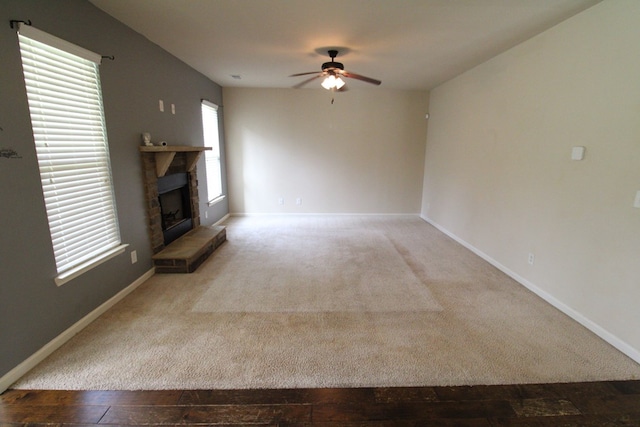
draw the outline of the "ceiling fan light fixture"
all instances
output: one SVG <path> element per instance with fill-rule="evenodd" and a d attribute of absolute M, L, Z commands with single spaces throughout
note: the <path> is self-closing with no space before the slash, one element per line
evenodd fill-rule
<path fill-rule="evenodd" d="M 339 77 L 336 78 L 334 75 L 328 75 L 321 84 L 324 89 L 330 90 L 335 89 L 339 89 L 345 85 L 345 82 Z"/>
<path fill-rule="evenodd" d="M 321 84 L 325 89 L 330 90 L 335 87 L 335 76 L 331 75 L 329 75 L 329 76 L 325 78 L 323 82 Z"/>
<path fill-rule="evenodd" d="M 334 61 L 334 60 L 338 53 L 338 50 L 329 50 L 328 53 L 331 59 L 331 61 L 323 63 L 320 72 L 313 72 L 315 71 L 293 74 L 289 77 L 294 77 L 312 75 L 314 76 L 294 86 L 294 88 L 299 88 L 316 79 L 324 77 L 321 86 L 326 89 L 331 91 L 340 90 L 346 90 L 345 86 L 345 82 L 342 77 L 355 79 L 371 84 L 378 85 L 382 84 L 380 80 L 375 79 L 344 70 L 344 66 L 342 63 Z"/>

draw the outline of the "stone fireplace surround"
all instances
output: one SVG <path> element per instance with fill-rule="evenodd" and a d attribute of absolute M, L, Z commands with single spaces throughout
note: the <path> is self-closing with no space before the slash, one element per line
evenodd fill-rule
<path fill-rule="evenodd" d="M 226 232 L 225 227 L 206 227 L 200 225 L 198 187 L 196 168 L 196 163 L 202 152 L 211 148 L 184 146 L 140 146 L 141 154 L 149 234 L 154 264 L 158 273 L 191 273 L 220 245 L 226 240 Z M 160 203 L 159 202 L 158 177 L 186 172 L 188 186 L 192 225 L 192 229 L 169 245 L 165 245 Z"/>
<path fill-rule="evenodd" d="M 156 153 L 163 153 L 167 151 L 143 151 L 143 149 L 164 148 L 168 147 L 141 147 L 141 152 L 145 190 L 145 203 L 147 211 L 149 233 L 151 244 L 153 254 L 157 254 L 165 248 L 162 226 L 161 210 L 159 201 L 158 182 L 158 172 L 156 160 Z M 179 173 L 187 173 L 190 198 L 191 217 L 193 224 L 193 228 L 197 228 L 200 224 L 199 209 L 198 184 L 195 164 L 189 171 L 186 154 L 191 152 L 180 152 L 176 151 L 171 161 L 165 170 L 160 176 L 169 175 Z M 196 153 L 200 154 L 200 150 Z"/>

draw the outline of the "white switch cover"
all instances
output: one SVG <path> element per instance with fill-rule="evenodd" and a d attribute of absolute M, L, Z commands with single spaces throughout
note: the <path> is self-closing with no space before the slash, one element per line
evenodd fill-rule
<path fill-rule="evenodd" d="M 634 203 L 634 207 L 636 208 L 640 208 L 640 190 L 638 190 L 635 197 Z"/>
<path fill-rule="evenodd" d="M 296 198 L 296 205 L 301 206 L 302 204 L 302 198 Z"/>
<path fill-rule="evenodd" d="M 584 159 L 585 147 L 581 146 L 577 146 L 572 148 L 572 154 L 571 156 L 572 160 L 582 160 Z"/>
<path fill-rule="evenodd" d="M 164 104 L 163 100 L 159 100 L 159 108 L 160 112 L 164 112 Z"/>
<path fill-rule="evenodd" d="M 130 256 L 131 254 L 131 263 L 133 264 L 137 263 L 137 252 L 136 250 L 132 250 Z"/>
<path fill-rule="evenodd" d="M 171 112 L 174 116 L 175 114 L 175 104 L 171 104 Z"/>

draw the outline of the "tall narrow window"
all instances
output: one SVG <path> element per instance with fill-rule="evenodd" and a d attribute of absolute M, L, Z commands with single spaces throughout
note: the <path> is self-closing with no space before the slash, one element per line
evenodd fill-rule
<path fill-rule="evenodd" d="M 203 99 L 201 106 L 202 110 L 204 141 L 205 147 L 211 147 L 211 150 L 205 151 L 206 172 L 207 182 L 207 197 L 210 204 L 222 197 L 222 179 L 220 147 L 220 142 L 218 124 L 218 106 Z"/>
<path fill-rule="evenodd" d="M 124 251 L 125 246 L 121 245 L 112 181 L 98 67 L 101 56 L 29 26 L 21 25 L 18 35 L 30 113 L 44 198 L 58 275 L 55 282 L 59 285 L 113 256 Z"/>

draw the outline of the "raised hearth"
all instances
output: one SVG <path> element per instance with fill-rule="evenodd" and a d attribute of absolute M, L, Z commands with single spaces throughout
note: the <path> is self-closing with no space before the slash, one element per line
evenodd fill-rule
<path fill-rule="evenodd" d="M 200 226 L 190 231 L 178 239 L 167 246 L 157 254 L 152 257 L 155 268 L 157 273 L 191 273 L 219 247 L 226 239 L 226 228 L 223 226 Z"/>

